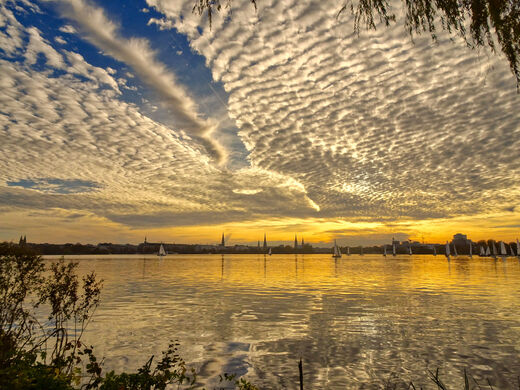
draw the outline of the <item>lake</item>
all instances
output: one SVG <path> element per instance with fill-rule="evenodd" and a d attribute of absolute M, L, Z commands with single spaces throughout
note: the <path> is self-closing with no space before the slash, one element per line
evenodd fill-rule
<path fill-rule="evenodd" d="M 380 255 L 344 256 L 336 261 L 329 255 L 169 255 L 163 258 L 139 255 L 67 256 L 78 263 L 80 274 L 93 270 L 104 280 L 101 304 L 87 330 L 84 341 L 93 344 L 97 355 L 105 357 L 105 369 L 125 370 L 133 369 L 145 363 L 152 354 L 159 356 L 171 340 L 179 340 L 181 354 L 199 373 L 199 379 L 208 389 L 218 385 L 218 374 L 225 372 L 243 375 L 262 388 L 296 389 L 298 385 L 298 361 L 302 356 L 306 389 L 339 389 L 380 388 L 387 379 L 396 376 L 419 387 L 435 388 L 428 378 L 428 370 L 439 369 L 444 382 L 462 388 L 464 367 L 477 379 L 489 378 L 495 389 L 518 386 L 516 377 L 520 374 L 520 261 L 515 258 L 501 259 L 457 257 L 448 262 L 444 256 L 401 256 L 384 258 Z"/>

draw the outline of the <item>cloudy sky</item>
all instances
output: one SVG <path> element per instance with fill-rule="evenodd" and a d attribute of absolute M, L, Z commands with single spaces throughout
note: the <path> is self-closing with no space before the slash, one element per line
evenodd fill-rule
<path fill-rule="evenodd" d="M 472 238 L 514 239 L 520 233 L 520 96 L 506 60 L 485 50 L 470 50 L 460 39 L 440 34 L 438 44 L 426 36 L 409 39 L 402 24 L 354 35 L 352 18 L 346 12 L 336 19 L 340 1 L 259 0 L 256 12 L 248 0 L 233 0 L 231 8 L 214 17 L 211 30 L 206 17 L 192 13 L 194 0 L 89 1 L 85 0 L 0 0 L 0 240 L 14 240 L 26 233 L 30 242 L 141 242 L 146 234 L 150 241 L 215 243 L 223 230 L 232 243 L 255 243 L 266 231 L 272 241 L 293 240 L 295 232 L 308 242 L 325 243 L 335 238 L 346 245 L 380 243 L 392 236 L 442 242 L 461 230 Z"/>

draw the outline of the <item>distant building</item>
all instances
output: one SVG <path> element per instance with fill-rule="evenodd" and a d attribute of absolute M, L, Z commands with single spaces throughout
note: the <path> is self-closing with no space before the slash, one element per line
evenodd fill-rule
<path fill-rule="evenodd" d="M 452 243 L 458 245 L 466 245 L 471 241 L 467 239 L 467 235 L 459 233 L 458 233 L 453 236 Z"/>
<path fill-rule="evenodd" d="M 294 249 L 297 249 L 298 247 L 297 235 L 295 233 L 294 245 Z"/>
<path fill-rule="evenodd" d="M 224 233 L 222 233 L 221 242 L 220 246 L 223 247 L 225 246 L 225 240 Z"/>
<path fill-rule="evenodd" d="M 304 243 L 304 238 L 302 237 L 301 245 L 302 247 L 303 248 L 305 244 Z"/>
<path fill-rule="evenodd" d="M 267 249 L 267 246 L 266 235 L 264 232 L 264 239 L 263 248 L 266 249 Z"/>
<path fill-rule="evenodd" d="M 21 237 L 20 235 L 19 246 L 23 246 L 26 245 L 27 242 L 26 237 L 25 235 L 22 239 L 22 235 Z"/>

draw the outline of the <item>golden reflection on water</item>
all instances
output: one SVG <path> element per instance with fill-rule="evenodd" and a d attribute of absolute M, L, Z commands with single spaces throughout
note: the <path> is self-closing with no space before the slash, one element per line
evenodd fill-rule
<path fill-rule="evenodd" d="M 221 372 L 244 374 L 264 388 L 297 388 L 297 359 L 303 358 L 306 383 L 312 388 L 344 389 L 377 386 L 394 372 L 405 381 L 428 387 L 427 370 L 439 367 L 446 383 L 461 385 L 462 370 L 467 367 L 476 378 L 489 377 L 496 388 L 509 388 L 520 371 L 520 316 L 518 299 L 520 291 L 520 264 L 518 259 L 499 260 L 459 257 L 448 262 L 443 256 L 401 256 L 386 258 L 374 255 L 344 257 L 336 261 L 328 255 L 170 255 L 161 260 L 154 256 L 76 256 L 82 273 L 94 269 L 104 281 L 102 303 L 86 335 L 86 340 L 94 345 L 100 354 L 106 356 L 106 368 L 119 370 L 133 368 L 145 362 L 151 354 L 158 355 L 172 338 L 181 341 L 183 356 L 199 370 L 201 381 L 209 388 L 219 385 L 216 379 Z"/>

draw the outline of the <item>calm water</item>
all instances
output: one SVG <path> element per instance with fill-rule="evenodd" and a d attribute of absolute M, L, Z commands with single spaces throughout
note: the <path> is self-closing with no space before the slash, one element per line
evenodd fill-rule
<path fill-rule="evenodd" d="M 161 260 L 154 256 L 69 256 L 79 261 L 81 274 L 94 269 L 104 281 L 102 303 L 88 329 L 85 340 L 95 346 L 98 355 L 106 356 L 106 369 L 131 369 L 143 364 L 151 354 L 159 355 L 171 339 L 179 339 L 183 357 L 200 372 L 200 381 L 210 388 L 218 383 L 218 374 L 225 371 L 243 374 L 263 388 L 297 388 L 297 360 L 303 356 L 306 389 L 377 388 L 394 373 L 404 380 L 432 388 L 427 379 L 427 370 L 439 368 L 445 382 L 460 387 L 462 371 L 466 366 L 476 378 L 490 378 L 495 388 L 512 388 L 520 371 L 520 262 L 516 259 L 498 260 L 460 257 L 447 262 L 443 256 L 399 256 L 385 260 L 380 256 L 372 255 L 344 257 L 336 262 L 328 255 L 226 255 L 171 255 Z"/>

